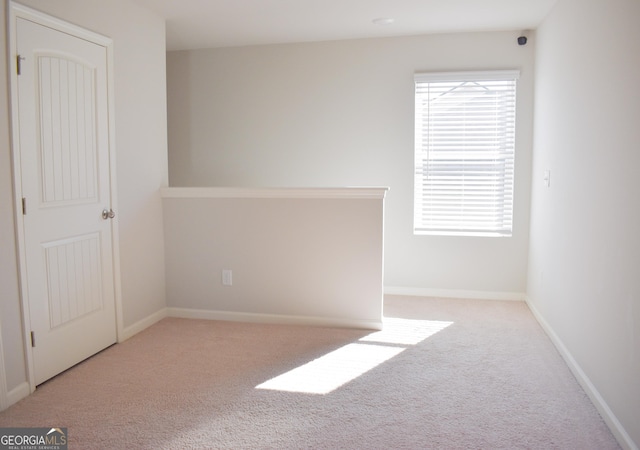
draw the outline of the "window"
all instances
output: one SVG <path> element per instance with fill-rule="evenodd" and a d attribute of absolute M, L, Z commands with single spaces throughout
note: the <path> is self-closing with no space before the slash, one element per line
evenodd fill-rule
<path fill-rule="evenodd" d="M 516 83 L 519 74 L 516 70 L 488 72 L 437 73 L 415 75 L 415 139 L 414 234 L 505 236 L 511 236 L 512 231 L 514 168 Z"/>

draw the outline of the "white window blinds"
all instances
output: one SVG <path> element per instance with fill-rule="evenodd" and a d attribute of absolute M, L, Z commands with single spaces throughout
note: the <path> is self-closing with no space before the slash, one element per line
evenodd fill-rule
<path fill-rule="evenodd" d="M 512 230 L 514 167 L 516 82 L 519 75 L 518 71 L 496 71 L 492 72 L 476 72 L 419 74 L 415 75 L 415 155 L 414 234 L 422 234 L 511 236 Z"/>

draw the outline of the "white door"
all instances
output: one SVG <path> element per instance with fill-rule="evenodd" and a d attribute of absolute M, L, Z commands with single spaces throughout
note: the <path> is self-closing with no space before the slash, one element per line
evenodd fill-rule
<path fill-rule="evenodd" d="M 32 333 L 32 356 L 35 384 L 39 384 L 116 342 L 116 328 L 112 230 L 113 220 L 108 216 L 103 219 L 103 210 L 111 212 L 108 97 L 107 86 L 107 52 L 105 47 L 37 23 L 18 17 L 15 22 L 19 72 L 17 78 L 18 148 L 14 152 L 19 158 L 19 187 L 23 200 L 23 243 L 26 271 L 24 294 Z"/>

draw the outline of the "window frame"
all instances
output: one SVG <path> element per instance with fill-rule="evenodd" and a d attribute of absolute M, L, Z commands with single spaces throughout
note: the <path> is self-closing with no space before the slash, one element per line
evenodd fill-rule
<path fill-rule="evenodd" d="M 414 98 L 415 104 L 414 121 L 414 198 L 413 235 L 510 237 L 513 233 L 513 220 L 515 177 L 517 82 L 520 74 L 519 70 L 494 70 L 488 71 L 443 72 L 420 73 L 414 74 Z M 483 131 L 495 134 L 492 141 L 485 137 L 469 138 L 467 109 L 455 116 L 453 124 L 464 130 L 454 136 L 449 130 L 444 132 L 442 111 L 446 108 L 431 105 L 437 99 L 442 103 L 452 105 L 452 100 L 441 101 L 444 96 L 459 88 L 463 88 L 460 97 L 464 103 L 457 99 L 457 106 L 468 106 L 481 97 L 467 91 L 483 89 L 490 91 L 488 97 L 497 104 L 492 107 L 481 107 L 477 109 L 488 117 L 490 111 L 500 112 L 500 116 L 492 117 Z M 474 176 L 486 180 L 489 175 L 500 183 L 489 182 L 491 187 L 477 187 L 478 183 L 469 182 Z M 458 85 L 446 91 L 436 91 L 452 83 Z M 437 174 L 443 179 L 446 171 L 447 181 L 438 181 Z M 438 131 L 447 138 L 434 138 Z M 494 81 L 505 85 L 493 85 Z M 430 89 L 435 86 L 435 95 Z M 472 214 L 468 211 L 481 211 Z"/>

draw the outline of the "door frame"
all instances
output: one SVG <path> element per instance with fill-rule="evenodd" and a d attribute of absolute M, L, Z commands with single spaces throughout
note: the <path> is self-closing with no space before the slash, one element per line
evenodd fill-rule
<path fill-rule="evenodd" d="M 31 393 L 35 391 L 34 361 L 30 335 L 31 327 L 29 310 L 30 304 L 28 297 L 26 255 L 24 228 L 22 209 L 22 185 L 18 120 L 17 30 L 17 19 L 21 18 L 99 45 L 106 49 L 107 59 L 107 104 L 109 167 L 111 206 L 117 212 L 116 157 L 115 137 L 113 40 L 107 37 L 9 0 L 9 19 L 7 28 L 9 44 L 8 59 L 10 93 L 9 98 L 11 113 L 11 154 L 13 167 L 14 207 L 18 264 L 19 289 L 23 329 L 23 341 L 27 378 Z M 117 343 L 121 341 L 123 334 L 123 321 L 118 230 L 117 219 L 110 220 L 112 239 L 113 274 L 116 332 Z M 0 369 L 4 369 L 3 360 L 0 364 Z M 4 402 L 0 398 L 0 405 Z"/>

